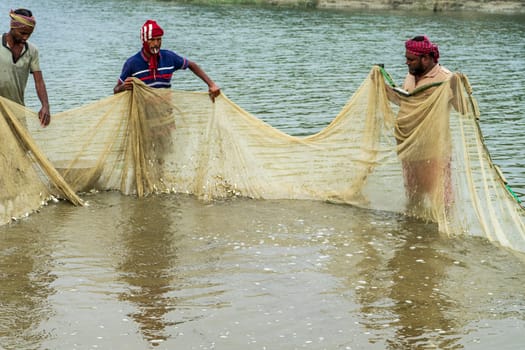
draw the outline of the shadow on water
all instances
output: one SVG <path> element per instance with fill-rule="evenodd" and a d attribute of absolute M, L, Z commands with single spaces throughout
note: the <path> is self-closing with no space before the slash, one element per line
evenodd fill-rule
<path fill-rule="evenodd" d="M 454 301 L 449 300 L 440 292 L 440 288 L 447 276 L 447 269 L 453 265 L 453 260 L 448 257 L 433 244 L 440 239 L 437 231 L 431 232 L 418 232 L 418 224 L 404 222 L 404 225 L 410 226 L 411 230 L 388 263 L 387 267 L 392 274 L 392 285 L 388 295 L 394 304 L 392 308 L 399 320 L 395 323 L 396 337 L 388 341 L 388 349 L 403 349 L 420 346 L 434 346 L 438 348 L 450 348 L 456 343 L 458 336 L 455 330 L 460 326 L 454 318 L 450 316 L 450 310 L 455 307 Z"/>
<path fill-rule="evenodd" d="M 195 234 L 199 235 L 206 234 L 197 228 L 206 223 L 206 215 L 202 216 L 199 204 L 190 199 L 172 200 L 168 198 L 147 197 L 130 202 L 123 208 L 121 217 L 117 225 L 122 233 L 118 243 L 120 252 L 117 267 L 118 279 L 127 286 L 119 296 L 120 301 L 129 302 L 136 310 L 128 315 L 136 322 L 144 338 L 153 346 L 157 346 L 172 337 L 177 337 L 172 331 L 177 325 L 197 321 L 202 317 L 198 308 L 219 308 L 225 306 L 215 300 L 222 293 L 219 284 L 200 279 L 213 271 L 213 266 L 220 258 L 222 248 L 216 249 L 196 238 Z"/>
<path fill-rule="evenodd" d="M 498 249 L 484 239 L 463 236 L 455 238 L 443 236 L 438 231 L 436 225 L 424 223 L 410 218 L 395 216 L 394 221 L 385 220 L 385 213 L 375 217 L 373 213 L 363 213 L 364 217 L 370 216 L 369 224 L 352 234 L 352 244 L 346 239 L 334 242 L 335 249 L 331 249 L 333 258 L 328 271 L 342 280 L 342 285 L 335 291 L 358 304 L 359 323 L 369 336 L 366 348 L 399 350 L 404 349 L 464 349 L 473 345 L 466 340 L 465 334 L 478 330 L 480 320 L 505 320 L 511 317 L 519 324 L 525 324 L 523 292 L 516 294 L 519 282 L 525 277 L 525 255 L 502 248 Z M 482 349 L 488 349 L 491 345 L 505 344 L 506 338 L 497 332 L 481 342 L 477 337 L 468 337 Z M 505 265 L 485 259 L 498 255 L 497 261 L 508 260 Z M 504 332 L 516 333 L 517 329 L 515 324 Z"/>
<path fill-rule="evenodd" d="M 117 267 L 121 280 L 129 286 L 125 291 L 121 293 L 119 299 L 132 303 L 137 310 L 130 315 L 139 326 L 140 330 L 147 341 L 153 344 L 167 340 L 166 328 L 175 324 L 165 319 L 165 315 L 176 307 L 177 301 L 167 295 L 174 285 L 181 283 L 180 277 L 177 273 L 177 254 L 178 248 L 176 244 L 177 238 L 180 234 L 172 222 L 171 216 L 167 215 L 165 210 L 171 210 L 177 208 L 166 208 L 162 210 L 156 210 L 145 216 L 150 198 L 145 198 L 127 207 L 124 215 L 128 216 L 119 223 L 122 234 L 120 241 L 122 252 L 122 258 Z"/>
<path fill-rule="evenodd" d="M 449 257 L 439 247 L 442 238 L 434 225 L 427 225 L 409 220 L 405 220 L 401 224 L 400 244 L 396 247 L 394 255 L 387 261 L 386 268 L 392 275 L 390 290 L 387 294 L 392 303 L 391 311 L 397 316 L 393 323 L 395 330 L 395 337 L 387 341 L 389 349 L 401 349 L 422 347 L 451 348 L 456 344 L 458 337 L 456 330 L 460 325 L 457 320 L 450 316 L 450 310 L 455 307 L 454 302 L 440 292 L 440 288 L 447 276 L 447 269 L 453 265 L 453 260 Z"/>
<path fill-rule="evenodd" d="M 64 241 L 60 236 L 56 236 L 52 233 L 59 230 L 62 224 L 71 218 L 69 212 L 60 210 L 60 206 L 51 204 L 27 218 L 0 227 L 0 349 L 39 349 L 42 343 L 51 336 L 49 330 L 40 327 L 46 320 L 55 315 L 55 311 L 50 300 L 57 292 L 54 284 L 59 278 L 55 270 L 59 262 L 56 255 Z M 53 220 L 41 220 L 39 214 L 52 216 Z M 61 215 L 54 215 L 58 211 Z"/>
<path fill-rule="evenodd" d="M 54 262 L 53 255 L 55 242 L 50 242 L 40 228 L 31 228 L 27 235 L 17 235 L 16 229 L 5 237 L 5 232 L 1 232 L 0 248 L 0 348 L 12 349 L 21 348 L 38 348 L 39 344 L 48 336 L 47 331 L 39 329 L 38 325 L 52 314 L 52 307 L 48 301 L 48 297 L 56 292 L 51 285 L 56 278 L 52 271 Z"/>
<path fill-rule="evenodd" d="M 479 349 L 490 349 L 507 340 L 504 333 L 516 334 L 514 345 L 522 341 L 519 329 L 525 325 L 525 297 L 521 283 L 525 278 L 525 258 L 477 237 L 441 237 L 434 225 L 414 221 L 397 214 L 364 210 L 349 206 L 307 201 L 260 201 L 243 199 L 206 203 L 187 196 L 165 195 L 138 199 L 113 193 L 101 193 L 89 197 L 89 207 L 78 208 L 62 203 L 44 208 L 41 212 L 1 230 L 0 250 L 1 300 L 0 346 L 6 349 L 70 349 L 90 346 L 104 348 L 117 344 L 126 349 L 143 349 L 149 346 L 161 349 L 185 348 L 222 349 L 296 348 L 311 344 L 314 348 L 405 349 L 435 348 L 452 349 L 468 348 L 471 343 L 481 344 Z M 491 333 L 483 334 L 484 324 L 492 324 Z"/>
<path fill-rule="evenodd" d="M 363 213 L 365 217 L 370 215 L 370 222 L 353 234 L 353 248 L 348 250 L 348 240 L 335 242 L 337 248 L 330 271 L 344 281 L 341 290 L 348 298 L 355 299 L 359 307 L 357 312 L 361 318 L 359 322 L 366 333 L 370 334 L 369 343 L 378 345 L 384 349 L 451 348 L 456 342 L 457 321 L 448 313 L 455 303 L 440 293 L 440 285 L 445 281 L 448 267 L 453 266 L 453 260 L 440 250 L 439 245 L 443 243 L 444 238 L 439 233 L 436 225 L 424 223 L 410 218 L 384 213 L 369 214 Z M 392 216 L 392 221 L 383 219 L 385 215 Z"/>

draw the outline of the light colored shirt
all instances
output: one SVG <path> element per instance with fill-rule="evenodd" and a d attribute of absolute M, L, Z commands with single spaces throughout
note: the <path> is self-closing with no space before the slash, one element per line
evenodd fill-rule
<path fill-rule="evenodd" d="M 24 106 L 24 94 L 29 74 L 40 70 L 38 48 L 27 41 L 25 48 L 16 62 L 13 61 L 12 51 L 8 46 L 6 38 L 6 33 L 2 37 L 2 44 L 0 47 L 0 96 L 7 98 Z"/>
<path fill-rule="evenodd" d="M 415 89 L 424 85 L 438 82 L 442 82 L 447 80 L 453 75 L 448 69 L 444 67 L 437 63 L 430 71 L 423 76 L 416 82 L 415 76 L 409 73 L 406 77 L 403 85 L 403 89 L 409 92 L 411 92 Z"/>
<path fill-rule="evenodd" d="M 396 122 L 395 136 L 398 142 L 402 142 L 415 132 L 421 123 L 427 120 L 429 109 L 422 111 L 420 107 L 424 100 L 432 95 L 438 86 L 433 86 L 418 93 L 413 97 L 401 100 L 397 99 L 400 106 Z M 414 75 L 408 73 L 403 84 L 403 89 L 409 92 L 413 92 L 417 88 L 434 83 L 443 82 L 449 80 L 452 76 L 452 72 L 437 63 L 433 68 L 416 82 Z"/>

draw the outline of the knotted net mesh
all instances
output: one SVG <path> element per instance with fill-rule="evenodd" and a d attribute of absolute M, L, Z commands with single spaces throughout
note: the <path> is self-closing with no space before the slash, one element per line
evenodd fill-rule
<path fill-rule="evenodd" d="M 36 113 L 0 98 L 2 123 L 14 117 L 27 121 L 29 133 L 14 134 L 2 124 L 3 139 L 8 139 L 12 148 L 20 144 L 20 137 L 33 138 L 35 143 L 73 192 L 116 190 L 126 194 L 141 196 L 162 192 L 191 194 L 206 201 L 242 196 L 257 199 L 319 200 L 411 215 L 438 225 L 440 231 L 453 235 L 467 234 L 481 236 L 525 252 L 524 210 L 509 190 L 485 147 L 478 123 L 479 113 L 467 78 L 459 72 L 440 85 L 408 97 L 397 94 L 386 83 L 380 67 L 373 67 L 368 76 L 333 121 L 319 133 L 304 137 L 290 136 L 270 126 L 233 103 L 223 93 L 213 104 L 205 93 L 148 88 L 139 81 L 134 82 L 134 89 L 55 115 L 50 128 L 39 128 Z M 57 186 L 57 179 L 37 169 L 26 148 L 19 146 L 16 152 L 2 149 L 1 170 L 10 180 L 3 179 L 3 186 L 10 189 L 1 196 L 3 220 L 37 208 L 49 195 L 61 196 L 73 201 L 63 188 Z M 15 162 L 20 170 L 11 170 Z"/>

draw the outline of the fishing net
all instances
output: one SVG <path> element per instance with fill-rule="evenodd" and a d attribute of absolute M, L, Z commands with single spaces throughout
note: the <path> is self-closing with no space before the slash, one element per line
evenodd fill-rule
<path fill-rule="evenodd" d="M 35 117 L 34 113 L 7 99 L 0 97 L 0 139 L 2 143 L 0 150 L 0 224 L 6 223 L 14 219 L 25 216 L 45 204 L 56 195 L 69 200 L 76 205 L 83 205 L 82 201 L 68 185 L 36 144 L 28 132 L 25 124 L 26 116 Z"/>
<path fill-rule="evenodd" d="M 437 224 L 441 231 L 451 235 L 466 234 L 481 236 L 525 252 L 524 211 L 492 161 L 484 145 L 478 124 L 479 113 L 467 78 L 458 72 L 448 81 L 410 96 L 399 95 L 385 81 L 385 71 L 375 65 L 360 87 L 330 124 L 320 132 L 306 137 L 289 136 L 256 118 L 222 95 L 213 104 L 206 93 L 149 88 L 135 80 L 133 91 L 127 91 L 79 108 L 56 114 L 49 128 L 39 128 L 36 115 L 20 106 L 11 109 L 13 115 L 26 118 L 29 130 L 38 145 L 74 192 L 117 190 L 125 194 L 141 196 L 162 192 L 191 194 L 205 201 L 241 196 L 257 199 L 287 199 L 318 200 L 407 214 Z M 28 177 L 9 183 L 11 195 L 22 196 L 36 180 Z M 24 154 L 5 153 L 3 157 L 11 162 L 24 158 Z M 59 196 L 51 186 L 46 186 L 47 191 Z M 4 100 L 0 100 L 3 107 L 9 104 Z"/>

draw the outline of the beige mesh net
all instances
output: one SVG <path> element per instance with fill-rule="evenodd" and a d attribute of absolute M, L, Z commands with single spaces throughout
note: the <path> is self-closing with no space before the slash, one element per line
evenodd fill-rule
<path fill-rule="evenodd" d="M 515 249 L 525 251 L 524 211 L 508 189 L 484 146 L 477 120 L 479 114 L 466 76 L 456 73 L 449 81 L 409 97 L 396 94 L 386 84 L 381 67 L 373 67 L 369 75 L 334 120 L 322 132 L 306 137 L 294 137 L 283 133 L 249 114 L 222 94 L 213 104 L 205 93 L 185 92 L 162 89 L 151 89 L 136 80 L 133 90 L 118 94 L 85 106 L 55 115 L 50 128 L 39 128 L 35 113 L 1 100 L 2 124 L 9 118 L 27 116 L 28 129 L 40 148 L 75 192 L 98 190 L 115 190 L 140 196 L 158 192 L 186 193 L 207 200 L 240 196 L 258 199 L 299 199 L 320 200 L 354 205 L 366 208 L 404 213 L 437 223 L 441 231 L 450 234 L 469 234 L 483 236 Z M 1 198 L 5 218 L 29 211 L 49 194 L 63 197 L 56 184 L 45 176 L 38 186 L 33 174 L 27 152 L 22 147 L 15 153 L 2 150 L 4 173 L 14 175 L 8 164 L 20 161 L 23 176 L 4 185 L 10 188 L 7 198 Z M 36 197 L 34 201 L 21 202 L 22 197 Z M 10 213 L 8 207 L 18 208 Z"/>
<path fill-rule="evenodd" d="M 0 225 L 20 217 L 26 216 L 32 211 L 37 209 L 53 198 L 53 193 L 69 200 L 76 205 L 82 205 L 82 201 L 64 180 L 35 143 L 28 132 L 25 124 L 26 116 L 32 117 L 36 115 L 23 107 L 7 99 L 0 97 L 0 139 L 2 143 L 0 150 Z"/>

